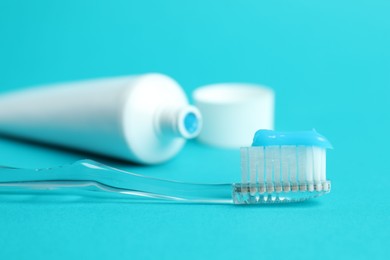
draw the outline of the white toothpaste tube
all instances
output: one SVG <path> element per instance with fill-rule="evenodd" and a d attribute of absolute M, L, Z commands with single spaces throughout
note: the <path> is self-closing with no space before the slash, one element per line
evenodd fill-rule
<path fill-rule="evenodd" d="M 0 95 L 0 133 L 13 136 L 95 153 L 139 163 L 150 164 L 160 163 L 168 160 L 179 152 L 187 139 L 195 137 L 199 134 L 202 122 L 199 111 L 194 107 L 189 105 L 185 94 L 179 85 L 173 79 L 161 74 L 144 74 L 146 75 L 131 76 L 92 80 L 39 87 L 6 94 Z"/>

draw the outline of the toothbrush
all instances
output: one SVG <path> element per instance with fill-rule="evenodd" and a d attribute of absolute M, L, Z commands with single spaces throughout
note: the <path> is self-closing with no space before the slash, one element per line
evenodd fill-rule
<path fill-rule="evenodd" d="M 268 130 L 259 130 L 255 135 L 252 147 L 245 147 L 241 148 L 242 183 L 212 184 L 203 184 L 187 183 L 153 178 L 121 170 L 104 165 L 91 160 L 81 160 L 69 165 L 44 169 L 23 169 L 4 167 L 0 167 L 0 196 L 6 194 L 55 194 L 77 195 L 94 199 L 112 199 L 120 201 L 201 203 L 224 204 L 255 204 L 297 202 L 320 196 L 330 191 L 330 181 L 326 180 L 325 168 L 326 149 L 331 147 L 330 143 L 322 136 L 314 131 L 305 132 L 285 133 Z"/>

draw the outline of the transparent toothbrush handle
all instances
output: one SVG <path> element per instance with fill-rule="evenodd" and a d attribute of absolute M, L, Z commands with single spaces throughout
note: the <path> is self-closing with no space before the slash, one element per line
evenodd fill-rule
<path fill-rule="evenodd" d="M 0 167 L 0 194 L 31 194 L 60 195 L 74 195 L 91 198 L 99 199 L 111 199 L 123 201 L 162 202 L 203 203 L 218 203 L 229 204 L 233 203 L 232 196 L 232 192 L 233 188 L 232 184 L 196 184 L 179 182 L 159 179 L 144 176 L 117 169 L 89 160 L 81 160 L 72 164 L 53 168 L 39 169 L 24 169 L 5 167 Z"/>

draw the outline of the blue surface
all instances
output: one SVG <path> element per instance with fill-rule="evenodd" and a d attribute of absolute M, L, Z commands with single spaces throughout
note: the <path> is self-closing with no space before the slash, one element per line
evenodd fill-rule
<path fill-rule="evenodd" d="M 276 129 L 281 130 L 302 130 L 315 128 L 332 142 L 335 148 L 328 153 L 327 175 L 332 182 L 332 193 L 309 203 L 281 206 L 250 207 L 191 205 L 163 205 L 88 203 L 49 203 L 0 201 L 0 259 L 62 259 L 75 258 L 116 259 L 120 258 L 143 259 L 239 259 L 287 258 L 316 259 L 386 259 L 390 253 L 388 245 L 390 228 L 388 149 L 389 145 L 390 47 L 390 2 L 385 0 L 357 1 L 216 1 L 74 1 L 23 1 L 1 0 L 0 5 L 0 79 L 1 93 L 31 85 L 61 81 L 147 72 L 163 72 L 178 80 L 188 94 L 197 87 L 207 83 L 241 81 L 267 84 L 276 90 Z M 231 181 L 239 178 L 239 151 L 209 148 L 192 141 L 176 159 L 164 165 L 152 167 L 140 167 L 83 154 L 1 138 L 0 143 L 0 164 L 28 167 L 42 167 L 67 163 L 86 157 L 145 174 L 173 179 L 209 182 Z"/>

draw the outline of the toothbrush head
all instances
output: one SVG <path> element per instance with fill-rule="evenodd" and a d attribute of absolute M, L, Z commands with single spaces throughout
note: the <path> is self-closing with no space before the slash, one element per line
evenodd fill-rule
<path fill-rule="evenodd" d="M 287 202 L 297 202 L 320 196 L 330 192 L 330 181 L 326 180 L 326 149 L 332 148 L 331 144 L 322 136 L 315 131 L 297 132 L 279 132 L 268 130 L 258 130 L 254 137 L 252 147 L 241 147 L 241 154 L 242 183 L 234 184 L 233 197 L 234 204 L 282 203 Z"/>

